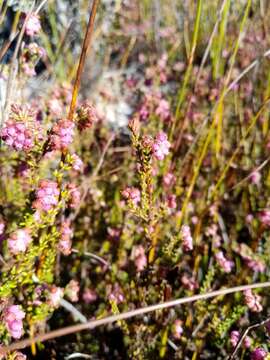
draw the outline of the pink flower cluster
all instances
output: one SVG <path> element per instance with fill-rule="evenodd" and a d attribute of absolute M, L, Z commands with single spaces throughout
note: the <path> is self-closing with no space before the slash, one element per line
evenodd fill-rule
<path fill-rule="evenodd" d="M 173 173 L 169 172 L 170 173 L 165 174 L 163 178 L 163 182 L 164 186 L 168 188 L 173 186 L 175 184 L 176 180 L 176 178 Z"/>
<path fill-rule="evenodd" d="M 73 122 L 66 119 L 61 119 L 63 120 L 60 120 L 53 126 L 52 133 L 50 137 L 50 145 L 52 150 L 66 150 L 71 143 L 72 143 L 74 135 L 74 128 L 75 126 Z"/>
<path fill-rule="evenodd" d="M 33 36 L 39 33 L 41 29 L 41 25 L 40 23 L 39 16 L 35 14 L 31 14 L 28 19 L 26 23 L 25 31 L 28 36 Z"/>
<path fill-rule="evenodd" d="M 80 131 L 93 127 L 91 126 L 98 121 L 98 118 L 96 110 L 93 105 L 87 102 L 86 102 L 80 106 L 77 111 L 77 117 L 78 127 Z"/>
<path fill-rule="evenodd" d="M 78 295 L 79 293 L 80 287 L 78 281 L 74 280 L 71 280 L 67 285 L 65 289 L 65 292 L 70 301 L 75 302 L 77 302 L 79 299 Z"/>
<path fill-rule="evenodd" d="M 127 187 L 126 189 L 122 191 L 122 195 L 126 200 L 131 201 L 132 204 L 136 206 L 140 202 L 141 198 L 140 190 L 134 187 Z"/>
<path fill-rule="evenodd" d="M 47 180 L 41 180 L 39 184 L 39 187 L 36 192 L 36 199 L 33 204 L 33 207 L 37 209 L 38 210 L 42 210 L 46 212 L 47 212 L 53 208 L 57 205 L 60 193 L 57 183 L 53 181 Z"/>
<path fill-rule="evenodd" d="M 21 252 L 25 252 L 29 244 L 32 240 L 30 235 L 30 231 L 27 229 L 19 229 L 10 236 L 8 240 L 8 245 L 9 251 L 13 254 L 17 254 Z"/>
<path fill-rule="evenodd" d="M 22 336 L 23 332 L 23 324 L 22 320 L 24 319 L 25 315 L 24 311 L 17 305 L 10 305 L 4 312 L 4 322 L 8 331 L 13 338 L 18 339 Z"/>
<path fill-rule="evenodd" d="M 188 225 L 184 225 L 181 227 L 180 236 L 180 237 L 183 243 L 183 249 L 185 252 L 193 250 L 193 239 L 191 235 L 190 228 Z"/>
<path fill-rule="evenodd" d="M 259 219 L 262 223 L 265 226 L 269 227 L 270 225 L 270 210 L 266 209 L 262 210 L 259 214 Z"/>
<path fill-rule="evenodd" d="M 252 351 L 251 356 L 251 360 L 262 360 L 266 359 L 266 358 L 268 354 L 269 353 L 262 348 L 256 348 L 256 349 Z"/>
<path fill-rule="evenodd" d="M 53 285 L 50 290 L 49 293 L 49 297 L 48 301 L 49 305 L 50 305 L 55 308 L 59 307 L 61 299 L 62 299 L 64 294 L 64 290 L 61 288 L 54 285 Z"/>
<path fill-rule="evenodd" d="M 181 320 L 177 319 L 176 321 L 175 319 L 172 329 L 173 337 L 176 339 L 180 339 L 183 333 L 182 322 Z"/>
<path fill-rule="evenodd" d="M 147 265 L 147 256 L 146 258 L 144 247 L 141 245 L 139 245 L 134 247 L 132 253 L 132 257 L 134 260 L 136 267 L 137 271 L 140 272 L 144 270 L 144 269 Z"/>
<path fill-rule="evenodd" d="M 167 138 L 167 136 L 164 132 L 160 132 L 156 137 L 153 143 L 152 148 L 153 153 L 154 157 L 158 160 L 162 160 L 166 157 L 165 156 L 169 154 L 169 150 L 171 146 Z"/>
<path fill-rule="evenodd" d="M 235 330 L 230 333 L 230 341 L 232 346 L 235 347 L 240 339 L 240 335 L 239 331 Z M 251 345 L 251 341 L 249 337 L 247 335 L 244 339 L 243 344 L 245 348 L 249 348 Z"/>
<path fill-rule="evenodd" d="M 215 258 L 221 268 L 225 273 L 229 273 L 231 272 L 233 267 L 234 267 L 234 263 L 231 261 L 225 258 L 225 257 L 222 251 L 220 251 L 215 254 Z"/>
<path fill-rule="evenodd" d="M 75 184 L 68 184 L 67 187 L 67 189 L 69 193 L 69 200 L 68 204 L 71 209 L 76 208 L 79 206 L 81 198 L 81 194 L 79 190 Z"/>
<path fill-rule="evenodd" d="M 84 167 L 83 161 L 81 159 L 77 154 L 72 154 L 71 157 L 72 169 L 78 172 L 82 172 Z"/>
<path fill-rule="evenodd" d="M 31 150 L 34 146 L 34 135 L 31 129 L 28 128 L 26 124 L 20 121 L 15 121 L 11 119 L 9 119 L 2 129 L 0 135 L 3 141 L 9 146 L 13 148 L 18 151 L 22 150 L 27 151 Z"/>
<path fill-rule="evenodd" d="M 58 248 L 63 255 L 67 255 L 71 254 L 71 248 L 72 244 L 71 239 L 73 235 L 73 232 L 71 228 L 70 227 L 70 222 L 68 221 L 63 221 L 61 224 L 60 232 L 61 236 L 58 246 Z"/>
<path fill-rule="evenodd" d="M 85 289 L 85 290 L 82 296 L 85 303 L 88 304 L 95 302 L 97 299 L 97 295 L 95 291 L 91 289 Z"/>
<path fill-rule="evenodd" d="M 245 303 L 252 312 L 261 312 L 262 310 L 263 309 L 261 304 L 260 303 L 261 297 L 258 295 L 257 294 L 253 294 L 251 290 L 249 289 L 245 291 L 244 290 L 244 295 Z"/>

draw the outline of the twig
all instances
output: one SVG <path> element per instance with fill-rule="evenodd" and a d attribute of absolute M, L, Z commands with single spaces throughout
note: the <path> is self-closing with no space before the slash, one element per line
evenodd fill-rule
<path fill-rule="evenodd" d="M 206 293 L 178 299 L 133 310 L 96 320 L 89 321 L 84 324 L 73 325 L 43 334 L 14 343 L 8 346 L 4 346 L 0 348 L 0 354 L 5 356 L 8 352 L 30 346 L 32 343 L 43 342 L 52 339 L 85 330 L 95 329 L 94 328 L 137 316 L 172 307 L 201 300 L 205 300 L 213 297 L 222 296 L 251 289 L 270 287 L 270 282 L 265 282 L 263 283 L 258 283 L 247 285 L 243 285 L 225 289 L 222 289 Z"/>
<path fill-rule="evenodd" d="M 98 5 L 100 0 L 94 0 L 93 2 L 86 33 L 84 39 L 81 53 L 78 67 L 75 81 L 73 89 L 72 98 L 69 111 L 68 118 L 69 120 L 73 120 L 79 89 L 80 84 L 83 70 L 88 50 L 91 44 L 92 36 L 94 27 L 94 23 Z"/>
<path fill-rule="evenodd" d="M 228 359 L 228 360 L 232 360 L 236 357 L 235 356 L 243 342 L 246 337 L 251 330 L 265 325 L 266 324 L 270 321 L 270 317 L 260 322 L 254 324 L 248 327 L 243 333 L 237 343 L 232 353 Z"/>
<path fill-rule="evenodd" d="M 74 320 L 78 320 L 82 323 L 86 323 L 87 322 L 87 318 L 76 308 L 70 303 L 64 299 L 61 299 L 60 301 L 60 305 L 73 315 L 74 319 Z"/>
<path fill-rule="evenodd" d="M 78 358 L 88 359 L 92 359 L 92 356 L 87 354 L 79 353 L 74 353 L 65 357 L 65 360 L 77 359 Z"/>
<path fill-rule="evenodd" d="M 99 256 L 93 253 L 89 252 L 85 252 L 81 253 L 76 249 L 72 249 L 72 252 L 78 254 L 91 257 L 105 265 L 106 267 L 111 268 L 110 264 L 105 260 Z"/>

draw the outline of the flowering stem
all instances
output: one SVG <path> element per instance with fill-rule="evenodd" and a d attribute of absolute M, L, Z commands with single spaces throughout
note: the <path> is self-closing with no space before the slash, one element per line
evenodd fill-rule
<path fill-rule="evenodd" d="M 76 75 L 75 83 L 73 89 L 72 98 L 69 111 L 68 118 L 69 120 L 73 120 L 79 88 L 81 81 L 82 74 L 85 63 L 87 53 L 91 43 L 94 26 L 94 23 L 98 5 L 100 0 L 94 0 L 92 7 L 86 32 L 84 39 L 81 53 L 78 67 Z"/>

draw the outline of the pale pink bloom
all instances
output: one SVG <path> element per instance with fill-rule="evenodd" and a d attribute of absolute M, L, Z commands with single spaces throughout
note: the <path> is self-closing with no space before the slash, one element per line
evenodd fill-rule
<path fill-rule="evenodd" d="M 190 228 L 188 225 L 183 225 L 181 228 L 180 233 L 180 237 L 183 243 L 183 249 L 185 252 L 193 250 L 193 239 L 191 235 Z"/>
<path fill-rule="evenodd" d="M 259 171 L 255 171 L 250 175 L 250 179 L 252 183 L 258 186 L 260 184 L 261 178 L 261 173 Z"/>
<path fill-rule="evenodd" d="M 75 302 L 77 302 L 79 299 L 78 295 L 79 293 L 80 287 L 78 281 L 74 280 L 71 280 L 67 285 L 65 289 L 65 292 L 70 301 Z"/>
<path fill-rule="evenodd" d="M 39 182 L 39 186 L 36 192 L 36 199 L 33 204 L 33 207 L 37 209 L 38 210 L 42 210 L 47 212 L 56 206 L 58 203 L 60 192 L 57 183 L 53 181 L 47 180 L 42 180 Z"/>
<path fill-rule="evenodd" d="M 26 123 L 19 121 L 15 121 L 11 119 L 7 121 L 7 122 L 2 129 L 0 133 L 0 136 L 7 145 L 13 148 L 18 151 L 27 151 L 31 150 L 34 146 L 34 135 L 31 129 L 27 127 Z"/>
<path fill-rule="evenodd" d="M 68 184 L 67 187 L 67 189 L 69 193 L 69 200 L 68 204 L 70 208 L 77 208 L 79 206 L 81 198 L 81 194 L 79 190 L 75 184 Z"/>
<path fill-rule="evenodd" d="M 249 309 L 253 312 L 261 312 L 262 310 L 263 309 L 261 304 L 260 303 L 261 298 L 259 295 L 255 294 L 254 295 L 250 289 L 249 289 L 245 291 L 244 292 L 244 296 L 245 302 Z"/>
<path fill-rule="evenodd" d="M 134 247 L 132 251 L 132 259 L 134 260 L 136 267 L 137 271 L 140 272 L 144 270 L 144 269 L 147 265 L 147 256 L 146 258 L 144 247 L 142 245 L 134 246 Z"/>
<path fill-rule="evenodd" d="M 64 293 L 64 289 L 61 288 L 54 285 L 50 288 L 49 297 L 48 301 L 51 306 L 56 308 L 59 307 L 61 299 L 63 298 Z"/>
<path fill-rule="evenodd" d="M 232 346 L 235 347 L 237 344 L 240 338 L 240 334 L 239 331 L 235 331 L 235 330 L 231 332 L 230 335 L 230 341 Z"/>
<path fill-rule="evenodd" d="M 181 281 L 184 287 L 185 288 L 191 291 L 192 291 L 196 290 L 199 286 L 197 282 L 194 278 L 195 277 L 190 277 L 186 274 L 185 274 L 181 277 Z"/>
<path fill-rule="evenodd" d="M 31 14 L 28 19 L 27 23 L 26 24 L 25 31 L 28 36 L 33 36 L 39 33 L 41 29 L 41 26 L 39 18 L 40 17 L 35 14 Z"/>
<path fill-rule="evenodd" d="M 4 315 L 3 320 L 7 329 L 9 333 L 13 338 L 18 339 L 23 335 L 23 324 L 22 320 L 23 320 L 25 316 L 25 312 L 23 311 L 19 305 L 12 305 L 8 307 L 8 308 L 4 310 Z"/>
<path fill-rule="evenodd" d="M 97 299 L 97 295 L 95 291 L 91 289 L 85 289 L 84 293 L 83 293 L 82 297 L 85 303 L 88 304 L 95 302 Z"/>
<path fill-rule="evenodd" d="M 36 75 L 35 66 L 33 64 L 25 62 L 25 63 L 22 64 L 22 70 L 26 76 L 30 77 L 34 77 Z"/>
<path fill-rule="evenodd" d="M 109 290 L 111 290 L 108 297 L 109 297 L 109 300 L 112 301 L 116 302 L 118 304 L 123 302 L 124 300 L 124 296 L 121 288 L 119 284 L 117 283 L 116 283 L 112 286 L 108 286 L 107 292 Z"/>
<path fill-rule="evenodd" d="M 158 106 L 155 111 L 155 114 L 161 118 L 161 120 L 166 121 L 168 121 L 170 118 L 170 105 L 168 101 L 164 99 L 161 99 L 159 102 Z"/>
<path fill-rule="evenodd" d="M 166 201 L 167 199 L 167 204 L 168 208 L 172 209 L 176 209 L 177 206 L 176 197 L 174 194 L 170 194 L 169 196 L 168 194 Z"/>
<path fill-rule="evenodd" d="M 166 187 L 170 187 L 174 185 L 176 181 L 176 177 L 170 172 L 166 174 L 165 174 L 163 178 L 163 183 Z"/>
<path fill-rule="evenodd" d="M 172 328 L 172 332 L 175 339 L 180 339 L 183 333 L 182 322 L 183 321 L 176 319 L 178 320 L 175 320 Z"/>
<path fill-rule="evenodd" d="M 17 360 L 27 360 L 27 356 L 20 352 L 16 351 L 12 354 L 12 359 Z"/>
<path fill-rule="evenodd" d="M 163 160 L 165 157 L 165 156 L 169 154 L 169 150 L 171 146 L 171 145 L 167 139 L 167 135 L 163 132 L 160 132 L 156 137 L 152 147 L 153 154 L 155 158 L 159 160 Z"/>
<path fill-rule="evenodd" d="M 1 221 L 0 222 L 0 234 L 1 236 L 4 232 L 5 228 L 5 223 Z"/>
<path fill-rule="evenodd" d="M 249 224 L 251 224 L 254 218 L 255 217 L 251 214 L 248 214 L 246 217 L 246 222 Z"/>
<path fill-rule="evenodd" d="M 266 226 L 270 226 L 270 210 L 266 209 L 262 210 L 259 214 L 259 219 L 262 223 L 262 224 Z"/>
<path fill-rule="evenodd" d="M 256 349 L 252 351 L 251 356 L 251 360 L 262 360 L 266 359 L 266 358 L 268 354 L 269 353 L 262 348 L 256 348 Z"/>
<path fill-rule="evenodd" d="M 74 136 L 74 128 L 75 126 L 73 122 L 66 119 L 61 119 L 53 126 L 52 133 L 50 137 L 50 143 L 51 149 L 56 150 L 66 150 L 71 143 L 72 143 Z"/>
<path fill-rule="evenodd" d="M 67 255 L 66 256 L 71 254 L 72 248 L 71 250 L 72 243 L 71 239 L 73 235 L 73 232 L 71 228 L 70 227 L 70 222 L 68 221 L 64 221 L 61 223 L 60 234 L 60 240 L 58 246 L 58 248 L 63 255 Z"/>
<path fill-rule="evenodd" d="M 248 267 L 254 271 L 256 271 L 262 273 L 265 271 L 266 266 L 262 261 L 253 259 L 246 259 L 246 263 Z"/>
<path fill-rule="evenodd" d="M 251 341 L 250 337 L 246 336 L 243 342 L 245 348 L 250 348 L 251 345 Z"/>
<path fill-rule="evenodd" d="M 82 172 L 84 167 L 83 161 L 81 159 L 77 154 L 72 154 L 71 159 L 72 165 L 72 169 L 79 172 Z"/>
<path fill-rule="evenodd" d="M 127 187 L 126 189 L 122 191 L 122 195 L 126 200 L 130 200 L 135 206 L 139 203 L 141 199 L 141 195 L 139 189 L 138 189 L 134 187 Z"/>
<path fill-rule="evenodd" d="M 225 257 L 222 251 L 220 251 L 215 254 L 216 261 L 217 261 L 219 265 L 225 273 L 229 273 L 231 272 L 233 267 L 234 267 L 234 263 L 231 261 L 225 258 Z"/>
<path fill-rule="evenodd" d="M 30 235 L 30 231 L 27 229 L 19 229 L 10 236 L 8 240 L 8 245 L 9 251 L 13 254 L 17 254 L 21 252 L 25 252 L 29 244 L 32 240 L 31 236 Z"/>
<path fill-rule="evenodd" d="M 63 108 L 62 104 L 60 100 L 56 98 L 53 98 L 49 100 L 48 105 L 49 110 L 51 114 L 52 115 L 57 117 L 61 117 L 61 116 L 63 112 Z"/>

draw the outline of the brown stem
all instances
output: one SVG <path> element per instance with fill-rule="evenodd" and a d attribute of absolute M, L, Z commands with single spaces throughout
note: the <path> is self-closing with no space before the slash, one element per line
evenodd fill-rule
<path fill-rule="evenodd" d="M 230 294 L 247 290 L 247 289 L 264 288 L 270 287 L 270 282 L 265 282 L 263 283 L 258 283 L 247 285 L 243 285 L 230 288 L 226 288 L 202 294 L 195 295 L 166 302 L 152 305 L 137 309 L 118 314 L 95 320 L 91 320 L 83 324 L 74 325 L 56 330 L 17 342 L 7 346 L 0 347 L 0 355 L 5 355 L 10 352 L 15 350 L 24 348 L 29 346 L 33 343 L 41 342 L 77 332 L 85 330 L 89 330 L 100 326 L 131 318 L 140 315 L 180 305 L 193 302 L 200 300 L 204 300 L 215 297 Z"/>
<path fill-rule="evenodd" d="M 79 88 L 81 81 L 82 74 L 85 63 L 87 53 L 91 43 L 94 26 L 94 23 L 98 5 L 100 0 L 94 0 L 93 3 L 86 32 L 84 39 L 81 53 L 75 81 L 73 89 L 72 98 L 69 111 L 68 118 L 69 120 L 73 120 Z"/>

